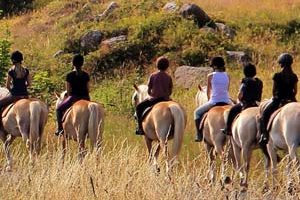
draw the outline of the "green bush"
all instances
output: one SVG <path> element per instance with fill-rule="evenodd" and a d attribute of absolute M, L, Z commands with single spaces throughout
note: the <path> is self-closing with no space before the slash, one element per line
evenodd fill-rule
<path fill-rule="evenodd" d="M 0 39 L 0 84 L 3 84 L 6 76 L 6 73 L 10 65 L 10 54 L 11 42 L 6 39 Z"/>

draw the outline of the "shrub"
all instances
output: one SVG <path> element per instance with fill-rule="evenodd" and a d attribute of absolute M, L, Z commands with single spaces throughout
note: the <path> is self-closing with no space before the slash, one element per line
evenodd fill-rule
<path fill-rule="evenodd" d="M 31 8 L 31 6 L 33 2 L 33 0 L 0 0 L 0 9 L 1 9 L 3 13 L 1 14 L 6 15 L 18 13 L 27 9 Z"/>
<path fill-rule="evenodd" d="M 6 74 L 7 71 L 10 65 L 10 52 L 11 42 L 6 39 L 0 39 L 0 83 L 1 85 L 4 81 Z"/>

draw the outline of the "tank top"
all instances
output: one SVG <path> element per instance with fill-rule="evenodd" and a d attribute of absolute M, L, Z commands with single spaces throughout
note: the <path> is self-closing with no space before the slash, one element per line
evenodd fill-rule
<path fill-rule="evenodd" d="M 11 68 L 8 73 L 12 78 L 12 87 L 10 91 L 13 96 L 26 96 L 28 95 L 27 86 L 27 79 L 29 74 L 29 70 L 26 68 L 25 67 L 25 72 L 24 76 L 19 78 L 16 73 L 14 69 L 15 68 Z"/>
<path fill-rule="evenodd" d="M 213 72 L 212 78 L 211 81 L 211 97 L 209 101 L 211 103 L 215 104 L 220 102 L 229 103 L 230 103 L 229 95 L 228 90 L 229 82 L 229 78 L 226 72 Z"/>

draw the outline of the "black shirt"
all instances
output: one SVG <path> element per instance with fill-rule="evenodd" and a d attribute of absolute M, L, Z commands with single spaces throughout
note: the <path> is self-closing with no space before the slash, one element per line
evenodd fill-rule
<path fill-rule="evenodd" d="M 70 95 L 72 96 L 83 97 L 87 97 L 89 96 L 88 89 L 88 83 L 90 79 L 90 78 L 87 72 L 81 71 L 79 72 L 73 71 L 69 73 L 68 73 L 66 77 L 66 81 L 70 84 L 71 88 Z"/>
<path fill-rule="evenodd" d="M 10 91 L 13 96 L 26 96 L 28 95 L 27 86 L 27 81 L 29 73 L 29 70 L 26 68 L 24 68 L 25 70 L 24 76 L 22 77 L 17 77 L 17 75 L 14 69 L 15 68 L 11 68 L 8 72 L 8 74 L 11 78 L 12 76 L 12 87 Z"/>
<path fill-rule="evenodd" d="M 295 84 L 297 84 L 298 80 L 297 75 L 295 74 L 291 71 L 281 71 L 283 72 L 276 73 L 274 74 L 273 79 L 274 83 L 273 88 L 273 98 L 277 99 L 278 100 L 289 100 L 296 101 L 296 94 L 294 90 Z"/>
<path fill-rule="evenodd" d="M 241 101 L 246 104 L 249 103 L 254 103 L 257 101 L 261 101 L 262 91 L 263 86 L 263 82 L 258 78 L 244 78 L 243 77 L 242 82 L 241 90 L 243 94 Z"/>

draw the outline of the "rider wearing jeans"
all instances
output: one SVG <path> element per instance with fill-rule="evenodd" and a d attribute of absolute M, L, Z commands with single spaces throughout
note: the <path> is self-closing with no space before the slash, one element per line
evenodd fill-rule
<path fill-rule="evenodd" d="M 136 119 L 138 123 L 138 126 L 136 130 L 136 134 L 139 135 L 144 135 L 143 129 L 142 126 L 142 116 L 145 109 L 154 105 L 159 102 L 164 101 L 168 101 L 170 100 L 170 96 L 172 92 L 173 86 L 172 78 L 170 76 L 166 71 L 169 67 L 169 63 L 168 59 L 162 56 L 163 57 L 159 57 L 156 61 L 156 66 L 158 69 L 158 71 L 151 74 L 148 83 L 148 93 L 150 97 L 150 98 L 145 100 L 136 106 Z"/>
<path fill-rule="evenodd" d="M 278 61 L 279 64 L 282 69 L 280 73 L 275 73 L 273 77 L 273 97 L 271 102 L 265 109 L 262 114 L 260 121 L 260 127 L 261 137 L 259 141 L 260 145 L 267 145 L 269 137 L 267 130 L 267 125 L 272 113 L 276 111 L 280 107 L 290 102 L 295 102 L 296 100 L 297 88 L 298 76 L 293 72 L 292 67 L 293 59 L 291 55 L 287 53 L 284 53 L 279 56 Z"/>
<path fill-rule="evenodd" d="M 232 107 L 229 112 L 227 120 L 225 127 L 223 131 L 224 134 L 231 135 L 231 127 L 234 120 L 237 115 L 243 110 L 250 107 L 254 107 L 258 106 L 257 103 L 261 101 L 262 91 L 263 85 L 262 81 L 258 78 L 254 78 L 256 74 L 256 67 L 252 64 L 249 63 L 244 66 L 243 71 L 245 76 L 242 80 L 240 89 L 238 94 L 238 98 L 240 102 Z"/>
<path fill-rule="evenodd" d="M 211 61 L 211 67 L 213 67 L 214 71 L 214 72 L 209 74 L 208 76 L 207 89 L 207 96 L 209 101 L 203 105 L 197 108 L 194 112 L 194 117 L 196 128 L 196 135 L 195 142 L 200 142 L 203 140 L 203 136 L 202 132 L 199 128 L 203 115 L 207 112 L 218 103 L 223 103 L 228 104 L 230 103 L 229 92 L 228 93 L 229 87 L 230 79 L 228 75 L 225 71 L 225 63 L 223 58 L 221 57 L 214 57 Z"/>
<path fill-rule="evenodd" d="M 23 56 L 21 52 L 17 51 L 16 51 L 12 53 L 11 58 L 13 65 L 9 70 L 7 76 L 6 84 L 6 88 L 10 91 L 10 94 L 0 100 L 0 107 L 1 113 L 4 108 L 5 107 L 12 103 L 24 98 L 28 98 L 28 94 L 27 87 L 31 85 L 31 77 L 28 69 L 22 66 Z M 2 127 L 2 121 L 1 123 L 1 129 Z"/>
<path fill-rule="evenodd" d="M 84 61 L 84 60 L 83 56 L 78 54 L 73 57 L 73 64 L 74 68 L 72 72 L 68 73 L 66 77 L 66 82 L 67 98 L 60 104 L 56 110 L 57 122 L 57 129 L 55 133 L 57 136 L 62 134 L 63 132 L 62 121 L 64 112 L 69 108 L 76 102 L 83 99 L 88 101 L 90 100 L 89 91 L 89 84 L 90 78 L 87 72 L 83 71 L 82 68 Z"/>

